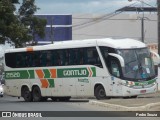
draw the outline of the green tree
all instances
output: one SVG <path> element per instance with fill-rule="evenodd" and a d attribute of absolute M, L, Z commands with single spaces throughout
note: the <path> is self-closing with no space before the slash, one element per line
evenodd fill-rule
<path fill-rule="evenodd" d="M 35 4 L 35 0 L 23 0 L 22 6 L 20 7 L 18 11 L 19 11 L 19 18 L 22 23 L 26 26 L 28 26 L 29 30 L 29 35 L 30 33 L 33 37 L 32 44 L 36 44 L 35 35 L 37 35 L 41 37 L 42 39 L 45 35 L 45 27 L 47 22 L 46 19 L 39 18 L 35 16 L 34 15 L 37 10 L 39 10 L 39 9 Z"/>
<path fill-rule="evenodd" d="M 35 35 L 39 35 L 40 37 L 44 37 L 45 35 L 45 31 L 46 21 L 45 19 L 41 19 L 33 15 L 39 9 L 35 4 L 35 0 L 23 0 L 23 2 L 20 8 L 19 9 L 19 15 L 15 15 L 16 8 L 15 8 L 14 4 L 20 2 L 17 0 L 0 0 L 0 44 L 4 44 L 6 41 L 15 45 L 15 47 L 23 47 L 27 41 L 28 42 L 33 41 L 34 44 L 35 39 Z"/>
<path fill-rule="evenodd" d="M 30 41 L 32 38 L 32 36 L 28 34 L 29 31 L 27 27 L 22 24 L 18 19 L 16 15 L 14 13 L 16 9 L 12 2 L 12 0 L 0 0 L 0 44 L 4 44 L 5 42 L 6 41 L 10 43 L 12 43 L 17 47 L 22 47 L 23 43 L 27 42 L 25 41 Z"/>
<path fill-rule="evenodd" d="M 19 0 L 12 0 L 12 3 L 18 4 L 19 2 Z"/>

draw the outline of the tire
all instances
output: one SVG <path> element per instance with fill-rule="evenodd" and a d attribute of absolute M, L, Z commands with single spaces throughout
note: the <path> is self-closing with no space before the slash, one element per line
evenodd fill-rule
<path fill-rule="evenodd" d="M 51 97 L 52 101 L 57 101 L 59 99 L 56 97 Z"/>
<path fill-rule="evenodd" d="M 25 102 L 32 102 L 33 101 L 32 94 L 29 90 L 29 88 L 27 87 L 23 87 L 22 90 L 22 97 L 24 98 Z"/>
<path fill-rule="evenodd" d="M 43 100 L 42 95 L 41 97 L 41 92 L 38 86 L 36 86 L 35 88 L 34 86 L 32 93 L 34 103 L 35 102 L 39 102 Z"/>
<path fill-rule="evenodd" d="M 46 97 L 42 97 L 41 100 L 42 101 L 44 102 L 48 100 L 48 98 Z"/>
<path fill-rule="evenodd" d="M 95 96 L 97 100 L 100 100 L 108 98 L 106 96 L 106 94 L 104 88 L 102 85 L 99 85 L 99 86 L 95 88 Z"/>

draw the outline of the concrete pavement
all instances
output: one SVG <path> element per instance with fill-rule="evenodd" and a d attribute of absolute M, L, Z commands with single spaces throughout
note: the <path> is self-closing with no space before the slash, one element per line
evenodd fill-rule
<path fill-rule="evenodd" d="M 120 110 L 121 111 L 160 111 L 160 91 L 158 92 L 153 94 L 141 95 L 136 98 L 122 99 L 124 98 L 114 98 L 103 100 L 90 100 L 89 104 L 101 106 L 114 109 L 118 111 Z"/>

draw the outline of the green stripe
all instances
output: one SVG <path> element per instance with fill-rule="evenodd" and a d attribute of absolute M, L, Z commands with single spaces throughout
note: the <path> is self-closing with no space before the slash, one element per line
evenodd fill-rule
<path fill-rule="evenodd" d="M 93 73 L 92 77 L 96 77 L 96 68 L 95 67 L 91 67 L 91 69 Z"/>
<path fill-rule="evenodd" d="M 28 71 L 30 75 L 30 77 L 28 78 L 33 79 L 35 78 L 34 70 L 28 70 Z"/>
<path fill-rule="evenodd" d="M 152 84 L 156 81 L 156 79 L 152 79 L 152 80 L 141 82 L 134 82 L 135 86 L 139 86 Z M 128 84 L 128 81 L 125 82 Z"/>
<path fill-rule="evenodd" d="M 45 69 L 43 70 L 44 74 L 44 78 L 50 78 L 50 73 L 48 69 Z"/>
<path fill-rule="evenodd" d="M 49 85 L 50 83 L 49 87 L 51 88 L 55 87 L 54 79 L 48 79 Z"/>
<path fill-rule="evenodd" d="M 29 74 L 28 74 L 27 70 L 23 70 L 19 71 L 5 71 L 5 79 L 28 79 L 29 78 Z"/>
<path fill-rule="evenodd" d="M 74 77 L 87 77 L 89 76 L 89 72 L 87 68 L 66 68 L 64 69 L 57 69 L 57 77 L 59 78 Z M 35 79 L 35 71 L 33 70 L 20 70 L 16 71 L 5 71 L 5 79 Z M 44 74 L 44 78 L 49 79 L 51 75 L 49 69 L 43 69 Z M 96 77 L 96 68 L 94 67 L 89 68 L 91 69 L 92 73 L 92 77 Z"/>

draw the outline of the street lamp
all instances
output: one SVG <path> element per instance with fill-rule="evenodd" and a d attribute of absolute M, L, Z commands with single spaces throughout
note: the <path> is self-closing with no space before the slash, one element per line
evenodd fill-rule
<path fill-rule="evenodd" d="M 135 0 L 141 2 L 142 3 L 142 7 L 143 13 L 142 17 L 138 17 L 141 19 L 141 39 L 143 43 L 144 41 L 144 8 L 143 10 L 144 6 L 143 2 L 144 4 L 143 0 Z M 132 2 L 134 0 L 129 0 L 127 1 Z"/>

